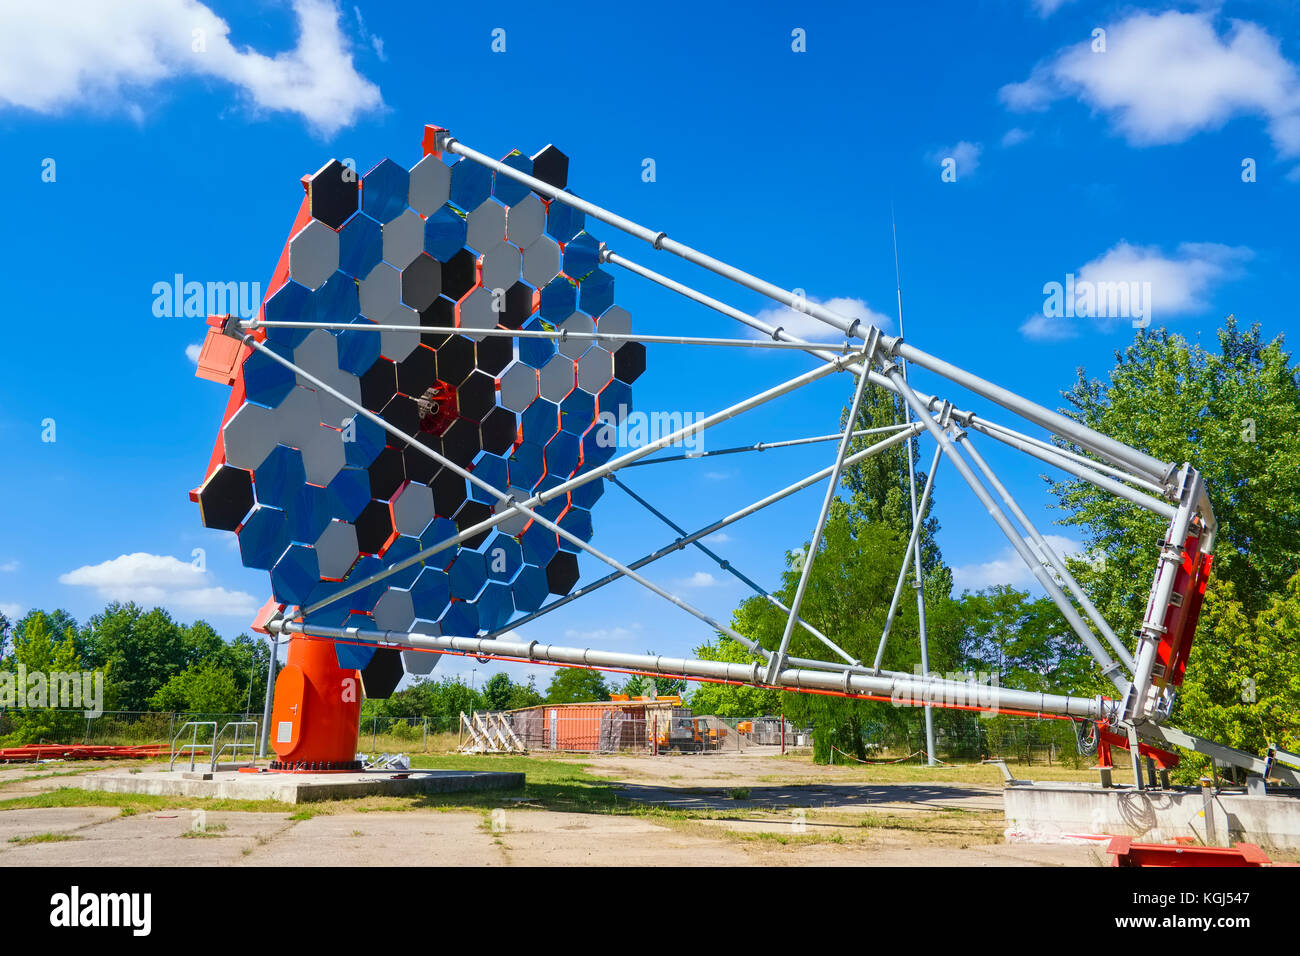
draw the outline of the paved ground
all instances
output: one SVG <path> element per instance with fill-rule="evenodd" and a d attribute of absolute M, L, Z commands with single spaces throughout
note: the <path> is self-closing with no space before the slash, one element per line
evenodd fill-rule
<path fill-rule="evenodd" d="M 500 810 L 370 809 L 341 805 L 305 819 L 291 807 L 272 812 L 144 810 L 125 816 L 116 806 L 0 810 L 0 866 L 63 865 L 457 865 L 480 866 L 539 865 L 1095 865 L 1104 862 L 1101 847 L 1005 844 L 1000 786 L 934 781 L 891 783 L 863 781 L 863 770 L 816 767 L 806 760 L 734 754 L 674 758 L 582 757 L 594 776 L 620 782 L 622 796 L 654 810 L 639 814 L 580 813 L 528 808 L 517 798 L 503 798 Z M 0 799 L 78 785 L 77 776 L 28 777 L 80 768 L 0 768 Z"/>
<path fill-rule="evenodd" d="M 784 846 L 766 841 L 740 842 L 725 833 L 698 832 L 724 828 L 724 822 L 710 821 L 685 830 L 636 817 L 517 810 L 505 812 L 504 828 L 495 834 L 481 813 L 424 811 L 347 813 L 294 822 L 287 813 L 207 813 L 207 835 L 194 834 L 190 810 L 122 817 L 110 807 L 9 811 L 0 816 L 0 866 L 65 865 L 344 865 L 348 866 L 457 865 L 479 866 L 616 864 L 621 865 L 1088 865 L 1097 861 L 1097 851 L 1088 847 L 996 844 L 963 848 L 917 844 L 908 834 L 887 834 L 855 844 L 811 843 Z M 72 837 L 60 842 L 9 844 L 8 839 L 40 833 Z M 750 829 L 740 821 L 725 821 L 725 830 L 773 832 L 772 822 L 760 820 Z"/>

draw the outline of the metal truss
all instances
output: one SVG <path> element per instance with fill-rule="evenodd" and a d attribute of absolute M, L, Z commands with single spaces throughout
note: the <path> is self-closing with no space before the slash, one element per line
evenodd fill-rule
<path fill-rule="evenodd" d="M 227 319 L 223 330 L 465 480 L 498 502 L 490 517 L 268 625 L 273 633 L 418 650 L 637 672 L 948 707 L 973 707 L 1103 720 L 1155 740 L 1193 747 L 1258 773 L 1261 759 L 1158 726 L 1172 707 L 1174 690 L 1164 680 L 1157 654 L 1174 597 L 1174 586 L 1189 532 L 1199 534 L 1200 554 L 1211 555 L 1217 526 L 1204 483 L 1192 465 L 1166 462 L 1079 423 L 856 319 L 759 278 L 464 145 L 440 127 L 430 127 L 435 149 L 480 165 L 650 245 L 814 319 L 844 337 L 839 345 L 807 341 L 601 245 L 598 259 L 735 320 L 764 338 L 734 338 L 511 329 L 472 329 L 472 335 L 639 342 L 688 346 L 782 349 L 808 355 L 815 367 L 523 500 L 453 462 L 267 346 L 256 333 L 276 325 L 309 328 L 410 332 L 410 327 L 321 322 L 298 323 Z M 1038 693 L 947 679 L 928 674 L 920 536 L 937 469 L 942 458 L 962 477 L 1116 691 L 1113 697 Z M 611 568 L 610 573 L 480 638 L 306 624 L 304 616 L 511 520 L 536 522 Z M 1148 607 L 1133 648 L 1125 645 L 971 440 L 976 436 L 1002 444 L 1168 520 L 1168 531 L 1158 553 Z M 911 532 L 874 660 L 864 664 L 799 615 L 820 542 L 844 469 L 904 443 L 911 490 Z M 753 652 L 753 662 L 741 664 L 553 645 L 524 640 L 516 634 L 531 622 L 626 577 Z M 691 533 L 630 488 L 620 472 L 643 465 L 835 441 L 837 450 L 829 465 Z M 703 542 L 708 536 L 819 482 L 825 486 L 793 597 L 788 606 Z M 841 371 L 853 378 L 848 417 L 838 433 L 687 454 L 654 454 Z M 778 648 L 767 649 L 639 573 L 648 565 L 690 546 L 786 615 Z M 624 564 L 538 512 L 547 502 L 605 477 L 677 535 L 662 547 Z M 880 669 L 910 571 L 917 594 L 922 668 L 916 675 Z M 1037 438 L 916 389 L 909 383 L 908 366 L 916 366 L 1046 431 Z M 868 384 L 898 398 L 903 421 L 883 428 L 856 429 L 857 415 Z M 817 639 L 837 660 L 792 658 L 788 648 L 796 627 Z M 924 435 L 935 442 L 934 456 L 918 499 L 913 442 Z M 853 439 L 884 435 L 861 451 L 851 452 Z"/>

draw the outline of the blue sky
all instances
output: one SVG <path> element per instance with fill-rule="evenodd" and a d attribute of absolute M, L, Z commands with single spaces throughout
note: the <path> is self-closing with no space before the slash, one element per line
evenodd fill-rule
<path fill-rule="evenodd" d="M 1293 286 L 1300 243 L 1300 48 L 1297 9 L 1286 3 L 1155 5 L 1009 0 L 839 12 L 754 2 L 739 16 L 714 6 L 516 5 L 405 5 L 162 0 L 123 11 L 90 2 L 0 11 L 0 164 L 8 189 L 0 440 L 7 466 L 0 474 L 0 610 L 62 606 L 83 619 L 112 597 L 162 604 L 185 620 L 201 616 L 232 637 L 267 595 L 267 574 L 242 568 L 232 535 L 204 530 L 186 493 L 202 479 L 228 390 L 197 378 L 186 350 L 202 340 L 201 319 L 154 316 L 154 284 L 173 279 L 267 283 L 302 196 L 299 178 L 338 156 L 365 170 L 384 157 L 415 163 L 425 122 L 447 126 L 464 143 L 496 156 L 554 143 L 571 156 L 569 186 L 585 197 L 786 287 L 897 327 L 890 208 L 896 212 L 908 340 L 1053 407 L 1081 364 L 1102 375 L 1133 334 L 1130 320 L 1045 317 L 1044 284 L 1077 277 L 1151 282 L 1152 322 L 1207 341 L 1228 311 L 1273 335 L 1296 328 Z M 691 530 L 829 463 L 834 446 L 633 469 L 627 482 Z M 709 412 L 811 367 L 800 355 L 657 345 L 633 393 L 639 409 Z M 629 581 L 530 625 L 537 640 L 679 654 L 709 638 L 708 628 Z M 945 557 L 969 586 L 1028 580 L 968 490 L 944 470 L 937 490 Z M 832 432 L 852 384 L 839 375 L 708 434 L 712 448 Z M 783 552 L 808 536 L 821 496 L 810 490 L 731 529 L 715 548 L 764 585 L 777 583 Z M 626 274 L 617 274 L 616 297 L 642 332 L 739 336 L 737 324 Z M 595 511 L 595 545 L 627 561 L 665 544 L 673 535 L 611 487 Z M 654 564 L 650 576 L 722 620 L 747 592 L 696 553 Z M 604 226 L 592 231 L 615 249 L 756 314 L 771 304 Z M 986 447 L 991 462 L 1045 530 L 1055 516 L 1032 463 Z M 981 402 L 917 369 L 912 383 L 981 411 Z M 582 558 L 584 581 L 605 573 L 601 564 Z M 787 314 L 778 321 L 814 333 L 806 318 Z M 204 549 L 206 572 L 189 571 L 194 549 Z"/>

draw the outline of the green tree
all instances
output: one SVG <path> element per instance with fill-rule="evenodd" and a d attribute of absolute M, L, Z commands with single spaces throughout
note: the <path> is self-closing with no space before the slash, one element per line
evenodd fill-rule
<path fill-rule="evenodd" d="M 102 613 L 91 618 L 91 635 L 87 643 L 87 657 L 92 665 L 107 668 L 111 686 L 105 690 L 114 707 L 125 710 L 144 710 L 149 708 L 149 700 L 172 677 L 196 662 L 194 655 L 202 644 L 203 635 L 185 631 L 160 607 L 147 612 L 135 604 L 111 603 Z"/>
<path fill-rule="evenodd" d="M 965 669 L 994 673 L 1002 686 L 1041 692 L 1110 693 L 1114 688 L 1100 676 L 1090 655 L 1051 600 L 1047 597 L 1033 598 L 1027 593 L 1008 586 L 996 586 L 979 592 L 964 594 L 959 601 L 958 615 L 962 623 L 961 653 Z"/>
<path fill-rule="evenodd" d="M 568 703 L 609 700 L 610 692 L 602 675 L 598 671 L 572 667 L 561 667 L 556 670 L 546 692 L 545 703 Z"/>
<path fill-rule="evenodd" d="M 1235 585 L 1231 581 L 1213 580 L 1207 592 L 1192 658 L 1172 721 L 1181 728 L 1222 743 L 1259 754 L 1270 744 L 1292 752 L 1300 750 L 1300 605 L 1300 573 L 1295 574 L 1280 593 L 1272 595 L 1268 606 L 1253 616 L 1237 597 Z M 1187 754 L 1183 776 L 1194 776 L 1208 764 L 1196 754 Z"/>
<path fill-rule="evenodd" d="M 510 697 L 507 703 L 507 709 L 513 710 L 528 707 L 536 706 L 544 702 L 544 696 L 537 690 L 535 676 L 530 675 L 526 684 L 516 683 L 512 684 Z"/>
<path fill-rule="evenodd" d="M 148 701 L 155 710 L 201 714 L 227 714 L 244 710 L 245 700 L 233 674 L 217 660 L 210 660 L 203 663 L 193 665 L 168 680 Z"/>
<path fill-rule="evenodd" d="M 681 678 L 670 677 L 662 675 L 635 674 L 629 676 L 618 689 L 618 693 L 625 694 L 631 697 L 647 697 L 653 692 L 654 696 L 659 697 L 684 695 L 686 688 L 686 681 Z M 656 652 L 649 650 L 647 654 L 653 656 Z"/>
<path fill-rule="evenodd" d="M 800 616 L 858 659 L 873 661 L 906 546 L 905 530 L 891 521 L 867 517 L 845 501 L 834 500 L 819 551 L 815 558 Z M 782 695 L 781 709 L 796 722 L 814 726 L 814 759 L 830 763 L 834 748 L 864 759 L 866 739 L 887 728 L 913 724 L 916 711 L 886 702 L 867 701 L 828 695 L 788 693 Z M 930 671 L 953 671 L 960 662 L 961 628 L 945 568 L 925 577 Z M 758 595 L 743 602 L 733 614 L 733 628 L 771 651 L 778 647 L 788 615 Z M 915 603 L 902 601 L 882 663 L 883 668 L 911 672 L 919 668 L 919 632 Z M 828 651 L 815 636 L 796 626 L 789 645 L 790 656 L 827 659 Z M 777 597 L 789 606 L 802 569 L 802 552 L 790 552 Z"/>
<path fill-rule="evenodd" d="M 918 504 L 928 474 L 921 466 L 918 440 L 913 438 L 847 467 L 842 482 L 849 495 L 848 501 L 852 512 L 862 520 L 885 524 L 906 541 L 912 526 L 912 503 L 907 464 L 907 445 L 911 444 L 914 458 Z M 855 430 L 866 430 L 903 423 L 903 399 L 884 389 L 869 385 L 864 392 Z M 938 489 L 937 478 L 922 521 L 920 538 L 923 572 L 927 577 L 936 573 L 951 586 L 950 572 L 944 564 L 937 540 L 940 525 L 933 511 Z M 849 451 L 850 455 L 877 443 L 889 436 L 881 433 L 853 437 Z M 841 415 L 841 428 L 846 421 L 849 409 L 845 408 Z"/>
<path fill-rule="evenodd" d="M 374 716 L 407 717 L 420 717 L 429 719 L 431 730 L 437 732 L 455 731 L 459 725 L 460 714 L 487 709 L 483 696 L 457 678 L 447 678 L 436 682 L 423 677 L 414 681 L 407 687 L 382 700 L 366 699 L 362 706 L 362 719 Z"/>
<path fill-rule="evenodd" d="M 512 682 L 507 674 L 503 672 L 497 672 L 487 679 L 483 686 L 482 694 L 486 709 L 497 711 L 508 709 L 513 688 Z"/>
<path fill-rule="evenodd" d="M 1230 316 L 1218 334 L 1218 353 L 1164 329 L 1138 333 L 1134 342 L 1120 354 L 1107 382 L 1089 378 L 1080 368 L 1075 385 L 1064 394 L 1071 415 L 1089 426 L 1175 464 L 1190 461 L 1203 474 L 1219 526 L 1213 577 L 1232 582 L 1244 610 L 1252 615 L 1268 605 L 1300 567 L 1300 442 L 1300 371 L 1278 337 L 1264 344 L 1257 324 L 1244 332 Z M 1053 481 L 1051 485 L 1066 515 L 1060 523 L 1084 528 L 1087 548 L 1094 560 L 1074 562 L 1072 567 L 1119 634 L 1130 633 L 1140 622 L 1157 558 L 1157 543 L 1167 531 L 1167 521 L 1079 480 Z"/>
<path fill-rule="evenodd" d="M 722 717 L 751 717 L 779 714 L 781 706 L 781 692 L 771 688 L 761 688 L 746 684 L 734 685 L 715 683 L 700 683 L 689 698 L 689 705 L 696 714 L 707 714 Z M 737 663 L 749 663 L 758 659 L 737 641 L 720 634 L 716 640 L 695 648 L 694 655 L 703 660 Z"/>
<path fill-rule="evenodd" d="M 0 670 L 14 674 L 21 663 L 29 676 L 36 674 L 48 676 L 52 671 L 64 674 L 80 673 L 86 670 L 77 651 L 75 629 L 66 627 L 61 636 L 50 628 L 50 618 L 38 610 L 24 617 L 22 632 L 13 638 L 13 652 L 0 663 Z M 30 694 L 25 702 L 33 706 L 19 706 L 10 712 L 10 741 L 19 744 L 47 741 L 68 742 L 80 738 L 86 727 L 83 712 L 56 709 L 60 701 L 51 699 L 47 683 L 44 700 L 32 700 Z"/>

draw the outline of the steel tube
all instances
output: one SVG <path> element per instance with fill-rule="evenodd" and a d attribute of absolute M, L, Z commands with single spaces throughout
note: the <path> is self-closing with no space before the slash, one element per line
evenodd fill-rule
<path fill-rule="evenodd" d="M 489 329 L 469 328 L 461 326 L 437 326 L 378 324 L 372 323 L 273 321 L 251 319 L 240 323 L 240 328 L 251 332 L 260 328 L 316 329 L 356 332 L 418 332 L 422 335 L 439 333 L 463 335 L 470 338 L 494 336 L 501 337 L 550 339 L 563 342 L 568 339 L 597 342 L 637 342 L 649 344 L 671 344 L 808 351 L 819 350 L 823 346 L 798 342 L 754 339 L 737 339 L 721 337 L 701 337 L 654 334 L 583 332 L 564 330 L 493 328 Z"/>
<path fill-rule="evenodd" d="M 1103 715 L 1104 703 L 1096 698 L 1039 693 L 913 675 L 881 676 L 790 668 L 782 669 L 771 684 L 763 680 L 761 662 L 741 664 L 567 647 L 528 641 L 444 636 L 440 637 L 401 632 L 305 625 L 299 622 L 277 621 L 268 626 L 276 630 L 334 640 L 367 642 L 430 651 L 449 651 L 478 656 L 493 656 L 598 669 L 627 670 L 790 689 L 851 694 L 889 695 L 892 699 L 955 705 L 974 705 L 1095 718 Z"/>
<path fill-rule="evenodd" d="M 1040 550 L 1043 556 L 1056 571 L 1072 595 L 1131 674 L 1134 667 L 1134 658 L 1069 571 L 1064 563 L 991 468 L 975 446 L 967 440 L 964 432 L 958 432 L 957 439 L 990 485 L 1003 501 Z"/>
<path fill-rule="evenodd" d="M 919 548 L 920 521 L 914 520 L 912 529 L 899 573 L 874 661 L 873 669 L 878 672 L 880 668 L 901 598 L 902 591 L 914 550 Z M 942 448 L 936 448 L 931 468 L 924 487 L 918 513 L 923 515 L 929 502 L 937 469 L 942 453 Z M 922 669 L 928 672 L 928 660 L 922 662 Z"/>
<path fill-rule="evenodd" d="M 927 413 L 925 407 L 902 379 L 897 366 L 893 366 L 887 373 L 899 386 L 902 394 L 936 440 L 993 519 L 1060 610 L 1101 668 L 1103 674 L 1123 693 L 1128 691 L 1128 683 L 1116 673 L 1119 668 L 1083 621 L 1065 594 L 1037 560 L 1022 536 L 1017 533 L 1006 515 L 994 500 L 944 431 Z"/>
<path fill-rule="evenodd" d="M 591 481 L 601 478 L 622 466 L 670 445 L 690 435 L 714 426 L 840 369 L 835 362 L 831 362 L 735 404 L 689 426 L 682 428 L 599 466 L 575 476 L 548 490 L 534 495 L 521 505 L 535 507 Z M 513 506 L 503 511 L 368 577 L 336 592 L 329 598 L 303 609 L 301 613 L 310 613 L 410 566 L 419 563 L 429 556 L 493 528 L 517 509 Z M 242 333 L 236 337 L 273 358 L 277 362 L 293 368 L 292 364 L 249 335 Z"/>
<path fill-rule="evenodd" d="M 638 568 L 683 549 L 687 545 L 715 533 L 724 528 L 826 478 L 830 473 L 832 466 L 827 467 L 759 500 L 687 536 L 680 538 L 634 562 L 631 567 Z M 580 588 L 505 626 L 487 637 L 503 635 L 515 629 L 621 578 L 622 574 L 616 572 Z M 919 423 L 914 423 L 912 431 L 896 434 L 854 454 L 845 460 L 847 464 L 855 463 L 896 445 L 906 438 L 919 432 L 924 427 Z M 799 666 L 835 668 L 841 666 L 826 662 L 809 661 L 791 657 L 789 661 Z M 742 645 L 766 658 L 770 658 L 771 653 L 746 637 L 741 641 Z M 863 673 L 871 672 L 866 668 L 860 668 Z"/>
<path fill-rule="evenodd" d="M 861 320 L 851 319 L 717 259 L 667 237 L 665 232 L 650 229 L 515 169 L 461 143 L 448 133 L 441 135 L 440 148 L 472 160 L 529 187 L 540 194 L 567 205 L 667 252 L 840 329 L 850 337 L 866 339 L 868 335 L 858 332 Z M 894 341 L 893 337 L 881 336 L 881 341 L 891 347 Z"/>
<path fill-rule="evenodd" d="M 1177 509 L 1174 505 L 1127 486 L 1117 480 L 1054 453 L 1050 446 L 1044 447 L 1029 443 L 1027 437 L 1011 434 L 1008 429 L 994 430 L 985 428 L 985 423 L 976 418 L 970 422 L 969 426 L 994 439 L 1090 483 L 1116 496 L 1171 520 Z"/>
<path fill-rule="evenodd" d="M 1163 485 L 1170 479 L 1176 466 L 1162 461 L 1107 436 L 906 343 L 900 341 L 894 350 L 896 354 L 1006 408 L 1014 413 L 1115 462 L 1122 464 Z"/>
<path fill-rule="evenodd" d="M 755 451 L 760 452 L 780 448 L 831 441 L 838 441 L 841 437 L 840 432 L 836 434 L 771 442 L 759 442 L 752 445 L 712 450 L 703 452 L 661 456 L 632 463 L 623 467 L 628 468 L 679 460 L 693 460 L 715 456 Z M 864 437 L 868 435 L 890 433 L 910 428 L 906 423 L 882 427 L 858 430 L 853 433 L 853 437 Z"/>
<path fill-rule="evenodd" d="M 529 518 L 600 560 L 718 631 L 743 641 L 744 636 L 645 578 L 570 532 L 524 505 L 515 501 L 512 497 L 421 442 L 415 440 L 379 416 L 289 360 L 283 358 L 261 343 L 256 343 L 258 348 L 320 389 L 351 408 L 359 414 L 419 451 L 427 457 L 497 498 L 508 511 L 513 510 Z M 341 596 L 336 594 L 330 597 L 326 603 L 333 603 Z"/>
<path fill-rule="evenodd" d="M 828 481 L 823 501 L 800 572 L 800 576 L 790 607 L 780 645 L 775 655 L 769 663 L 768 680 L 773 679 L 783 663 L 802 601 L 811 577 L 811 571 L 819 548 L 831 505 L 834 500 L 860 409 L 867 382 L 866 376 L 858 376 L 855 382 L 855 390 L 832 471 Z M 874 334 L 860 357 L 865 368 L 872 359 L 876 346 L 876 340 Z"/>
<path fill-rule="evenodd" d="M 697 539 L 690 544 L 713 561 L 723 570 L 744 583 L 756 593 L 784 612 L 789 613 L 790 609 L 778 599 L 736 568 L 728 561 L 719 556 Z M 618 478 L 616 473 L 607 479 L 619 487 L 644 508 L 680 535 L 685 536 L 689 533 L 639 495 Z M 843 658 L 845 662 L 856 665 L 861 663 L 846 652 L 819 630 L 799 617 L 798 622 L 802 628 L 816 637 L 833 652 Z"/>

